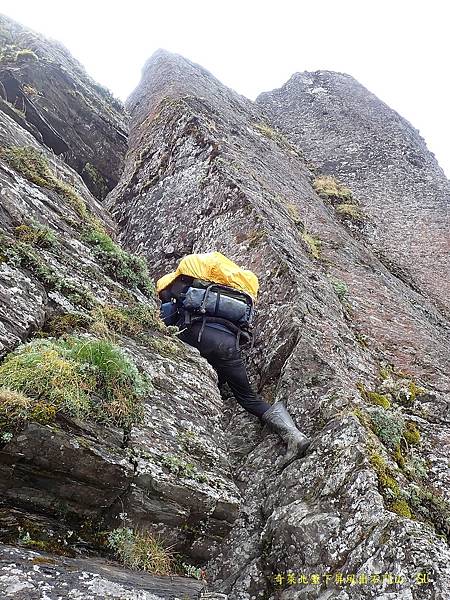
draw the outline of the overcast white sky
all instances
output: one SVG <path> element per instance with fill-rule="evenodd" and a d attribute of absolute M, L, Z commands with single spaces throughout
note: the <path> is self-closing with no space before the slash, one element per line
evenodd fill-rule
<path fill-rule="evenodd" d="M 327 69 L 349 73 L 407 119 L 419 130 L 446 173 L 450 176 L 450 128 L 449 27 L 450 5 L 446 0 L 293 0 L 263 1 L 247 0 L 176 0 L 166 1 L 130 0 L 126 1 L 82 0 L 75 2 L 48 0 L 28 1 L 0 0 L 0 11 L 28 26 L 62 42 L 85 67 L 92 76 L 123 100 L 139 82 L 141 68 L 147 58 L 159 47 L 179 53 L 210 70 L 222 82 L 251 99 L 260 93 L 281 86 L 294 72 Z"/>

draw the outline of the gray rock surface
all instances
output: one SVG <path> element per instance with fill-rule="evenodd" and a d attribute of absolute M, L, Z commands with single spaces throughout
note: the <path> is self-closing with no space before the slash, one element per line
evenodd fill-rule
<path fill-rule="evenodd" d="M 318 195 L 313 184 L 324 165 L 315 166 L 309 148 L 289 129 L 295 110 L 287 104 L 286 123 L 268 102 L 253 103 L 224 86 L 206 70 L 177 55 L 159 50 L 145 65 L 141 82 L 126 104 L 131 116 L 129 147 L 121 179 L 101 206 L 73 169 L 43 146 L 29 122 L 9 109 L 0 111 L 0 147 L 34 148 L 45 158 L 59 184 L 35 183 L 0 152 L 1 219 L 0 310 L 2 356 L 37 336 L 56 336 L 55 319 L 77 314 L 77 335 L 110 335 L 151 384 L 144 398 L 144 419 L 130 428 L 82 421 L 61 413 L 48 425 L 31 421 L 2 440 L 0 450 L 0 539 L 4 542 L 0 585 L 13 599 L 65 597 L 83 600 L 106 597 L 140 599 L 194 597 L 204 586 L 191 578 L 168 577 L 164 581 L 119 567 L 101 539 L 105 532 L 124 525 L 158 534 L 188 562 L 204 568 L 211 600 L 370 599 L 447 600 L 450 586 L 449 553 L 449 326 L 444 297 L 402 229 L 391 228 L 396 250 L 385 241 L 375 249 L 374 234 L 380 227 L 379 197 L 361 196 L 355 184 L 344 178 L 371 217 L 361 224 L 342 218 L 331 201 Z M 218 250 L 257 274 L 261 285 L 257 306 L 256 343 L 247 360 L 252 380 L 265 400 L 284 402 L 300 428 L 314 440 L 306 457 L 281 470 L 282 441 L 217 388 L 217 375 L 196 350 L 181 343 L 156 317 L 157 302 L 152 288 L 124 275 L 85 233 L 94 218 L 122 245 L 146 260 L 153 280 L 172 269 L 185 253 Z M 441 234 L 443 197 L 432 196 L 433 209 L 416 199 L 394 209 L 410 224 L 423 218 L 437 235 L 422 240 L 422 256 L 436 258 L 436 276 L 445 265 Z M 109 331 L 94 312 L 111 304 L 116 309 L 144 306 L 154 318 L 142 321 L 140 331 Z M 20 241 L 20 227 L 37 225 L 53 233 L 53 243 L 43 247 Z M 424 148 L 420 149 L 429 172 L 396 166 L 408 186 L 418 177 L 437 177 L 440 171 Z M 391 113 L 382 113 L 370 95 L 377 127 L 391 131 Z M 384 155 L 397 157 L 397 152 L 386 133 Z M 378 188 L 394 185 L 382 169 Z M 353 170 L 369 175 L 360 158 Z"/>
<path fill-rule="evenodd" d="M 151 386 L 144 403 L 145 415 L 141 424 L 128 430 L 85 422 L 60 414 L 52 424 L 29 423 L 13 436 L 9 431 L 0 444 L 0 498 L 3 541 L 18 542 L 18 528 L 46 544 L 49 530 L 58 529 L 59 544 L 67 544 L 68 536 L 75 554 L 90 543 L 99 527 L 108 530 L 127 524 L 157 533 L 176 551 L 196 562 L 210 558 L 236 518 L 240 496 L 231 474 L 222 424 L 221 399 L 217 386 L 217 375 L 195 349 L 186 346 L 169 332 L 156 315 L 156 301 L 152 292 L 133 287 L 120 280 L 85 238 L 86 230 L 72 197 L 32 182 L 3 159 L 0 163 L 1 209 L 2 216 L 0 277 L 2 302 L 0 306 L 1 352 L 4 357 L 21 342 L 52 334 L 51 324 L 68 314 L 89 321 L 97 308 L 111 305 L 123 310 L 138 305 L 156 316 L 141 335 L 109 334 L 149 379 Z M 112 219 L 90 193 L 78 175 L 62 161 L 40 146 L 32 136 L 4 113 L 0 113 L 0 144 L 2 148 L 18 147 L 37 151 L 48 163 L 52 172 L 85 204 L 87 212 L 114 235 Z M 54 240 L 49 247 L 34 246 L 17 238 L 18 227 L 32 231 L 39 227 L 52 234 Z M 62 515 L 67 523 L 60 531 L 56 524 Z"/>
<path fill-rule="evenodd" d="M 113 563 L 97 559 L 73 559 L 62 557 L 53 557 L 44 553 L 0 545 L 0 590 L 5 598 L 13 598 L 17 600 L 41 600 L 46 598 L 106 600 L 104 598 L 135 600 L 158 600 L 163 599 L 178 600 L 199 598 L 202 591 L 202 583 L 180 577 L 155 577 L 145 573 L 130 573 Z"/>
<path fill-rule="evenodd" d="M 450 183 L 417 130 L 407 121 L 349 75 L 325 71 L 295 73 L 282 88 L 261 94 L 256 102 L 267 111 L 271 118 L 293 142 L 297 144 L 320 173 L 334 175 L 351 188 L 371 223 L 363 233 L 373 251 L 388 268 L 409 285 L 433 301 L 449 317 L 450 231 Z"/>
<path fill-rule="evenodd" d="M 305 598 L 376 598 L 391 593 L 405 597 L 444 598 L 449 582 L 448 547 L 439 528 L 431 533 L 430 522 L 406 517 L 377 479 L 371 458 L 373 454 L 383 456 L 400 482 L 403 500 L 412 496 L 417 474 L 406 475 L 394 460 L 392 451 L 364 423 L 362 415 L 376 408 L 358 390 L 357 383 L 373 391 L 384 385 L 392 402 L 389 419 L 405 418 L 418 424 L 424 439 L 419 449 L 411 448 L 408 460 L 427 460 L 427 481 L 441 501 L 444 514 L 448 506 L 448 448 L 440 441 L 448 436 L 448 322 L 425 290 L 419 291 L 381 261 L 358 231 L 353 231 L 312 188 L 313 177 L 298 146 L 268 121 L 267 113 L 219 83 L 203 69 L 178 56 L 159 51 L 146 65 L 140 85 L 127 104 L 132 116 L 130 148 L 122 179 L 107 201 L 121 229 L 121 238 L 128 247 L 147 255 L 151 271 L 156 277 L 173 268 L 184 253 L 218 250 L 257 273 L 261 284 L 257 323 L 258 338 L 249 363 L 260 391 L 269 400 L 284 401 L 301 427 L 314 441 L 309 455 L 279 473 L 276 458 L 282 447 L 273 434 L 261 433 L 259 423 L 239 409 L 234 412 L 227 430 L 242 448 L 251 440 L 250 451 L 236 458 L 235 467 L 243 499 L 239 515 L 220 554 L 207 564 L 215 588 L 241 600 L 254 597 Z M 324 575 L 338 573 L 403 572 L 405 580 L 402 586 L 382 582 L 368 586 L 325 584 Z M 320 585 L 276 586 L 275 574 L 288 571 L 321 574 Z M 408 406 L 402 406 L 400 389 L 415 382 L 427 388 Z M 434 585 L 421 588 L 414 580 L 419 569 L 433 573 Z M 395 371 L 383 380 L 379 373 L 392 364 Z M 314 238 L 320 240 L 320 257 L 314 258 Z M 345 297 L 339 296 L 339 282 L 345 286 Z"/>

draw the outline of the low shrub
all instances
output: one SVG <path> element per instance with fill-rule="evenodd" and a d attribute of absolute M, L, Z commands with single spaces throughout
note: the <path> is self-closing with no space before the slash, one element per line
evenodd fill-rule
<path fill-rule="evenodd" d="M 402 436 L 405 429 L 405 424 L 403 418 L 399 415 L 387 411 L 382 408 L 374 407 L 370 412 L 371 426 L 376 434 L 385 445 L 393 449 L 401 442 Z"/>

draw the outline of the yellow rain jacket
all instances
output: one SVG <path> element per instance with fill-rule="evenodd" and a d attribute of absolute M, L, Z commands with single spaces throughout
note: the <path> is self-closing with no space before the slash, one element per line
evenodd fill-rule
<path fill-rule="evenodd" d="M 259 286 L 258 278 L 252 271 L 243 269 L 219 252 L 215 251 L 207 253 L 186 255 L 180 262 L 175 271 L 165 275 L 158 280 L 156 285 L 156 289 L 158 293 L 170 285 L 178 276 L 183 275 L 191 276 L 195 278 L 229 286 L 246 292 L 256 300 L 258 292 Z"/>

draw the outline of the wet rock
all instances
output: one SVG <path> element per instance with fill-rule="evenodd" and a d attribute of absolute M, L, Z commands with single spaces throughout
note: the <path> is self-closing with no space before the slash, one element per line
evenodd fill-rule
<path fill-rule="evenodd" d="M 376 245 L 381 225 L 381 187 L 370 197 L 366 183 L 376 177 L 360 152 L 360 131 L 355 131 L 355 163 L 354 194 L 371 219 L 354 222 L 313 186 L 318 172 L 344 174 L 338 154 L 322 164 L 317 148 L 328 145 L 308 129 L 302 138 L 291 127 L 304 92 L 301 88 L 285 112 L 267 96 L 255 104 L 224 86 L 201 66 L 160 50 L 145 65 L 141 83 L 126 104 L 132 118 L 128 151 L 121 180 L 101 206 L 75 171 L 45 147 L 65 143 L 67 132 L 46 119 L 49 129 L 6 108 L 0 112 L 0 147 L 30 148 L 47 162 L 43 180 L 24 173 L 4 150 L 0 154 L 1 213 L 0 310 L 2 356 L 37 335 L 59 338 L 68 322 L 56 319 L 72 315 L 70 332 L 113 339 L 149 383 L 143 398 L 143 420 L 126 427 L 78 420 L 64 413 L 48 424 L 31 421 L 1 437 L 0 462 L 1 480 L 0 532 L 5 543 L 50 550 L 52 556 L 22 548 L 4 548 L 4 571 L 0 583 L 13 597 L 63 596 L 69 587 L 74 598 L 165 598 L 200 590 L 201 583 L 167 578 L 165 587 L 147 574 L 135 574 L 105 562 L 107 533 L 122 526 L 155 533 L 189 562 L 205 568 L 211 598 L 250 600 L 257 598 L 401 598 L 443 600 L 450 583 L 448 542 L 449 326 L 444 297 L 424 270 L 425 257 L 435 257 L 438 272 L 443 266 L 441 195 L 427 203 L 401 201 L 399 181 L 415 190 L 416 168 L 438 179 L 437 166 L 417 140 L 407 168 L 395 162 L 396 178 L 386 180 L 395 198 L 395 223 L 425 220 L 436 236 L 411 246 L 404 232 L 395 236 L 395 248 L 387 242 L 392 230 Z M 246 358 L 252 382 L 268 402 L 284 402 L 300 429 L 313 439 L 308 455 L 280 470 L 284 448 L 279 438 L 217 387 L 217 374 L 196 349 L 186 346 L 154 316 L 158 305 L 151 283 L 138 271 L 123 270 L 124 252 L 113 243 L 116 229 L 122 245 L 145 259 L 154 280 L 173 268 L 185 253 L 218 250 L 258 275 L 261 290 L 257 305 L 255 346 Z M 411 131 L 389 111 L 382 114 L 388 137 L 409 145 Z M 376 117 L 377 101 L 353 83 L 345 93 L 359 106 L 373 106 L 375 138 L 384 126 Z M 328 82 L 350 80 L 331 74 L 309 89 L 311 106 L 329 93 Z M 31 53 L 20 54 L 7 69 L 19 87 L 22 60 L 36 60 Z M 77 66 L 59 49 L 69 82 L 82 77 Z M 333 98 L 333 123 L 354 114 Z M 123 326 L 124 311 L 145 307 L 148 314 Z M 39 38 L 29 38 L 30 51 L 45 57 L 46 42 Z M 396 154 L 389 145 L 377 157 L 379 169 Z M 50 81 L 56 66 L 43 60 L 45 81 Z M 351 126 L 343 130 L 343 147 L 352 148 Z M 314 131 L 322 131 L 318 112 L 312 112 Z M 104 311 L 112 306 L 114 321 L 109 326 Z M 17 26 L 8 22 L 4 35 L 13 36 Z M 367 576 L 369 583 L 352 583 L 351 577 Z M 75 156 L 84 157 L 87 149 L 76 146 Z M 111 148 L 109 133 L 103 143 Z"/>
<path fill-rule="evenodd" d="M 108 213 L 90 193 L 79 176 L 61 160 L 50 153 L 14 120 L 0 112 L 0 146 L 21 148 L 24 157 L 41 158 L 53 175 L 42 183 L 11 163 L 5 154 L 0 158 L 1 209 L 2 218 L 0 280 L 1 351 L 3 356 L 34 336 L 54 336 L 81 331 L 84 335 L 105 334 L 101 308 L 112 307 L 123 320 L 127 310 L 145 309 L 149 323 L 133 323 L 142 331 L 133 337 L 106 330 L 152 383 L 144 401 L 144 417 L 140 425 L 128 430 L 86 422 L 62 414 L 51 424 L 28 423 L 17 431 L 8 431 L 0 443 L 1 505 L 4 516 L 21 509 L 28 514 L 22 533 L 37 530 L 38 542 L 51 525 L 36 526 L 42 514 L 53 520 L 61 519 L 70 538 L 63 531 L 59 537 L 75 551 L 90 536 L 97 551 L 103 551 L 95 534 L 101 526 L 105 531 L 126 525 L 161 534 L 163 540 L 194 560 L 206 560 L 215 552 L 236 518 L 240 500 L 228 463 L 224 432 L 221 428 L 221 399 L 217 386 L 217 375 L 197 351 L 178 341 L 156 317 L 157 305 L 149 279 L 141 289 L 116 276 L 116 260 L 124 260 L 117 245 L 109 253 L 101 253 L 92 241 L 93 228 L 102 227 L 114 236 L 114 225 Z M 3 539 L 17 542 L 17 534 L 11 538 L 11 526 Z M 58 330 L 64 323 L 70 325 L 68 330 Z M 47 243 L 40 245 L 38 232 Z M 113 242 L 101 237 L 109 248 Z"/>

